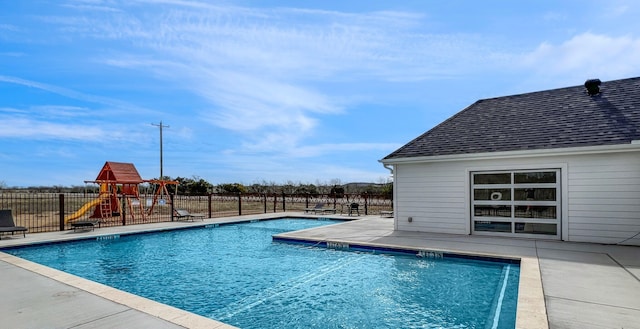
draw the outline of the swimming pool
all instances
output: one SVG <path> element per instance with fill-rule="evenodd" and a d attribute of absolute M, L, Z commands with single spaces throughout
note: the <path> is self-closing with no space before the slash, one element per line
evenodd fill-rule
<path fill-rule="evenodd" d="M 115 236 L 105 239 L 7 249 L 3 251 L 52 267 L 243 328 L 514 328 L 519 268 L 514 264 L 471 260 L 419 258 L 415 256 L 346 251 L 272 242 L 271 235 L 283 232 L 336 223 L 304 219 L 284 219 L 148 234 Z"/>

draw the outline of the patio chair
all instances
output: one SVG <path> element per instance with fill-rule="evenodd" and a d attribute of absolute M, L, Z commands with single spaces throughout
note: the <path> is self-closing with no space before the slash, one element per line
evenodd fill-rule
<path fill-rule="evenodd" d="M 188 210 L 184 209 L 174 209 L 174 216 L 179 220 L 189 220 L 194 221 L 192 220 L 198 219 L 203 221 L 206 215 L 202 214 L 191 214 Z"/>
<path fill-rule="evenodd" d="M 358 203 L 351 203 L 349 206 L 348 211 L 348 215 L 351 216 L 354 212 L 357 213 L 358 216 L 360 216 L 359 210 L 359 206 L 360 207 Z"/>
<path fill-rule="evenodd" d="M 25 227 L 15 225 L 11 210 L 9 209 L 2 209 L 0 212 L 0 233 L 8 232 L 12 232 L 12 236 L 15 232 L 23 232 L 23 237 L 26 237 L 26 231 L 29 230 Z"/>

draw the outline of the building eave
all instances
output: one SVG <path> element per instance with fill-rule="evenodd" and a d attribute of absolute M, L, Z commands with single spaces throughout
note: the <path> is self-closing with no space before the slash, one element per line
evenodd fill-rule
<path fill-rule="evenodd" d="M 577 155 L 629 152 L 635 152 L 640 151 L 640 140 L 635 140 L 628 144 L 622 144 L 599 146 L 578 147 L 534 150 L 524 150 L 514 151 L 460 154 L 436 156 L 407 157 L 401 158 L 383 159 L 379 160 L 382 164 L 387 165 L 436 162 L 457 161 L 484 160 L 493 160 L 518 158 L 541 157 Z"/>

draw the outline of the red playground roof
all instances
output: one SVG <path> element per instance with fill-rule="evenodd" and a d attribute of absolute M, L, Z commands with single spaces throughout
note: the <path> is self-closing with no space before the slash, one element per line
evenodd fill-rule
<path fill-rule="evenodd" d="M 106 181 L 118 184 L 139 184 L 145 182 L 140 176 L 138 172 L 133 163 L 106 162 L 103 167 L 96 179 L 96 182 L 106 182 Z"/>

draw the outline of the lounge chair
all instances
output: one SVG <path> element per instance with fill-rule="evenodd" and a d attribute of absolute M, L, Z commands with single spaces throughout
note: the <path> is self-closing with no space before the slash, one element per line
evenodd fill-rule
<path fill-rule="evenodd" d="M 88 229 L 90 228 L 93 232 L 93 229 L 94 231 L 96 224 L 99 228 L 101 223 L 99 220 L 87 220 L 83 221 L 71 221 L 70 224 L 74 231 L 74 232 L 78 230 Z"/>
<path fill-rule="evenodd" d="M 203 220 L 204 220 L 205 216 L 204 214 L 191 214 L 188 210 L 184 209 L 174 209 L 174 216 L 179 220 L 190 220 L 192 221 L 196 219 Z"/>
<path fill-rule="evenodd" d="M 2 209 L 0 212 L 0 233 L 11 232 L 13 236 L 14 232 L 23 232 L 23 237 L 26 237 L 26 231 L 29 230 L 25 227 L 15 225 L 11 210 L 9 209 Z"/>
<path fill-rule="evenodd" d="M 305 208 L 304 212 L 307 213 L 311 212 L 315 213 L 316 211 L 320 209 L 320 210 L 324 208 L 324 203 L 316 203 L 316 205 L 312 208 Z"/>
<path fill-rule="evenodd" d="M 394 213 L 391 209 L 391 211 L 387 211 L 384 210 L 380 211 L 380 216 L 384 218 L 392 218 L 394 217 Z"/>
<path fill-rule="evenodd" d="M 305 213 L 311 212 L 315 214 L 316 214 L 319 212 L 323 214 L 326 212 L 334 213 L 335 214 L 336 213 L 336 209 L 334 208 L 324 208 L 325 204 L 323 203 L 318 203 L 312 208 L 305 208 Z"/>

